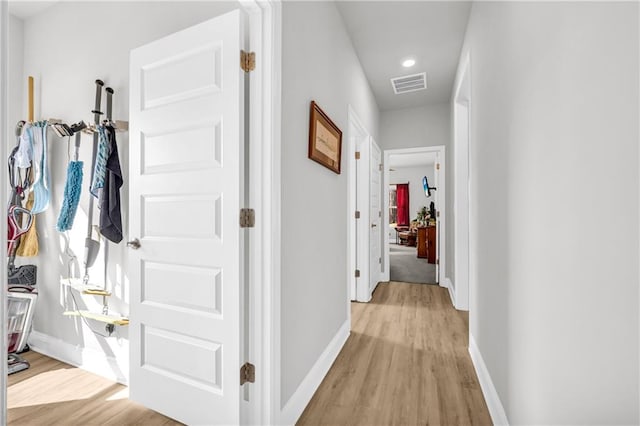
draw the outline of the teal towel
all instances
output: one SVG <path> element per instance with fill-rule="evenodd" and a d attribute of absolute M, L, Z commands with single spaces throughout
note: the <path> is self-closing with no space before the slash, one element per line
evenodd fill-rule
<path fill-rule="evenodd" d="M 100 193 L 105 184 L 105 176 L 107 171 L 106 168 L 107 160 L 110 154 L 108 141 L 106 131 L 104 126 L 98 126 L 99 136 L 99 140 L 93 177 L 93 181 L 91 182 L 90 191 L 93 196 L 100 199 Z"/>
<path fill-rule="evenodd" d="M 83 161 L 71 161 L 68 166 L 66 183 L 64 193 L 64 197 L 56 228 L 60 232 L 66 231 L 72 228 L 80 197 L 83 178 Z"/>

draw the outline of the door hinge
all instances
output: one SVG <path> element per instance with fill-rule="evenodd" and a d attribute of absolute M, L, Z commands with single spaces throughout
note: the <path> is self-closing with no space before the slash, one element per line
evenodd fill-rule
<path fill-rule="evenodd" d="M 361 270 L 357 269 L 355 271 L 355 277 L 358 278 L 360 277 L 360 271 Z"/>
<path fill-rule="evenodd" d="M 240 372 L 240 385 L 242 385 L 246 383 L 247 382 L 251 383 L 255 383 L 255 366 L 252 364 L 247 362 L 241 367 Z"/>
<path fill-rule="evenodd" d="M 437 211 L 436 214 L 437 217 L 440 217 L 440 211 Z"/>
<path fill-rule="evenodd" d="M 379 259 L 379 264 L 383 263 L 382 262 L 381 256 Z"/>
<path fill-rule="evenodd" d="M 379 171 L 382 171 L 383 169 L 383 165 L 381 164 L 379 164 Z"/>
<path fill-rule="evenodd" d="M 377 216 L 382 217 L 382 211 L 379 211 L 379 215 Z"/>
<path fill-rule="evenodd" d="M 255 53 L 253 52 L 247 52 L 243 50 L 241 50 L 241 54 L 240 61 L 241 69 L 247 73 L 254 70 L 256 65 L 255 58 Z"/>
<path fill-rule="evenodd" d="M 439 170 L 440 168 L 440 163 L 436 163 L 436 170 Z"/>
<path fill-rule="evenodd" d="M 355 153 L 355 159 L 358 160 L 360 159 L 360 153 L 361 152 L 357 151 Z"/>
<path fill-rule="evenodd" d="M 255 225 L 255 211 L 254 209 L 246 208 L 242 208 L 240 211 L 240 227 L 243 228 L 253 228 Z"/>
<path fill-rule="evenodd" d="M 355 213 L 355 217 L 356 219 L 360 219 L 361 215 L 360 211 L 356 211 Z"/>
<path fill-rule="evenodd" d="M 439 265 L 440 263 L 439 259 L 436 259 L 436 264 Z"/>

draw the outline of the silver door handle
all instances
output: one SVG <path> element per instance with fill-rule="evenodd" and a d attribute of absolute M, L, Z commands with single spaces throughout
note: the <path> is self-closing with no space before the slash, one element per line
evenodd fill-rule
<path fill-rule="evenodd" d="M 374 224 L 371 224 L 371 228 L 375 228 L 377 226 L 374 222 Z"/>
<path fill-rule="evenodd" d="M 135 250 L 139 249 L 141 246 L 141 244 L 138 238 L 135 238 L 134 240 L 127 242 L 127 247 L 129 247 Z"/>

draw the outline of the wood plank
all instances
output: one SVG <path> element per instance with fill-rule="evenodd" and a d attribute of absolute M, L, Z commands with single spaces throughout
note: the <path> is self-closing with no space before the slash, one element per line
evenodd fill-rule
<path fill-rule="evenodd" d="M 129 325 L 129 319 L 123 317 L 112 315 L 106 315 L 101 313 L 97 313 L 84 310 L 79 311 L 67 311 L 63 312 L 63 315 L 68 316 L 79 316 L 109 324 L 121 326 L 125 326 Z"/>
<path fill-rule="evenodd" d="M 128 400 L 128 388 L 112 381 L 45 356 L 33 351 L 22 354 L 31 364 L 30 369 L 8 376 L 8 421 L 10 425 L 138 425 L 142 424 L 157 425 L 180 425 L 180 423 Z"/>
<path fill-rule="evenodd" d="M 446 289 L 432 285 L 390 282 L 379 284 L 370 303 L 352 303 L 352 332 L 343 349 L 299 420 L 298 425 L 476 425 L 491 425 L 491 419 L 467 350 L 468 338 L 468 313 L 456 311 L 452 306 Z"/>

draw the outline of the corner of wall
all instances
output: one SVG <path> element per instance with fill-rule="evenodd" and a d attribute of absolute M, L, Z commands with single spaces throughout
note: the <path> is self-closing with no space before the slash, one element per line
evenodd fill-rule
<path fill-rule="evenodd" d="M 329 344 L 325 349 L 281 411 L 278 425 L 294 425 L 300 417 L 334 362 L 349 337 L 351 325 L 349 320 L 346 320 Z"/>
<path fill-rule="evenodd" d="M 128 385 L 129 368 L 128 359 L 112 357 L 91 348 L 80 345 L 73 345 L 60 339 L 39 332 L 34 330 L 30 334 L 28 341 L 30 348 L 37 352 L 49 357 L 82 369 L 114 381 L 124 385 Z"/>
<path fill-rule="evenodd" d="M 494 425 L 499 426 L 508 426 L 509 424 L 502 402 L 494 385 L 490 374 L 484 361 L 473 335 L 469 332 L 469 352 L 475 370 L 491 417 Z"/>

